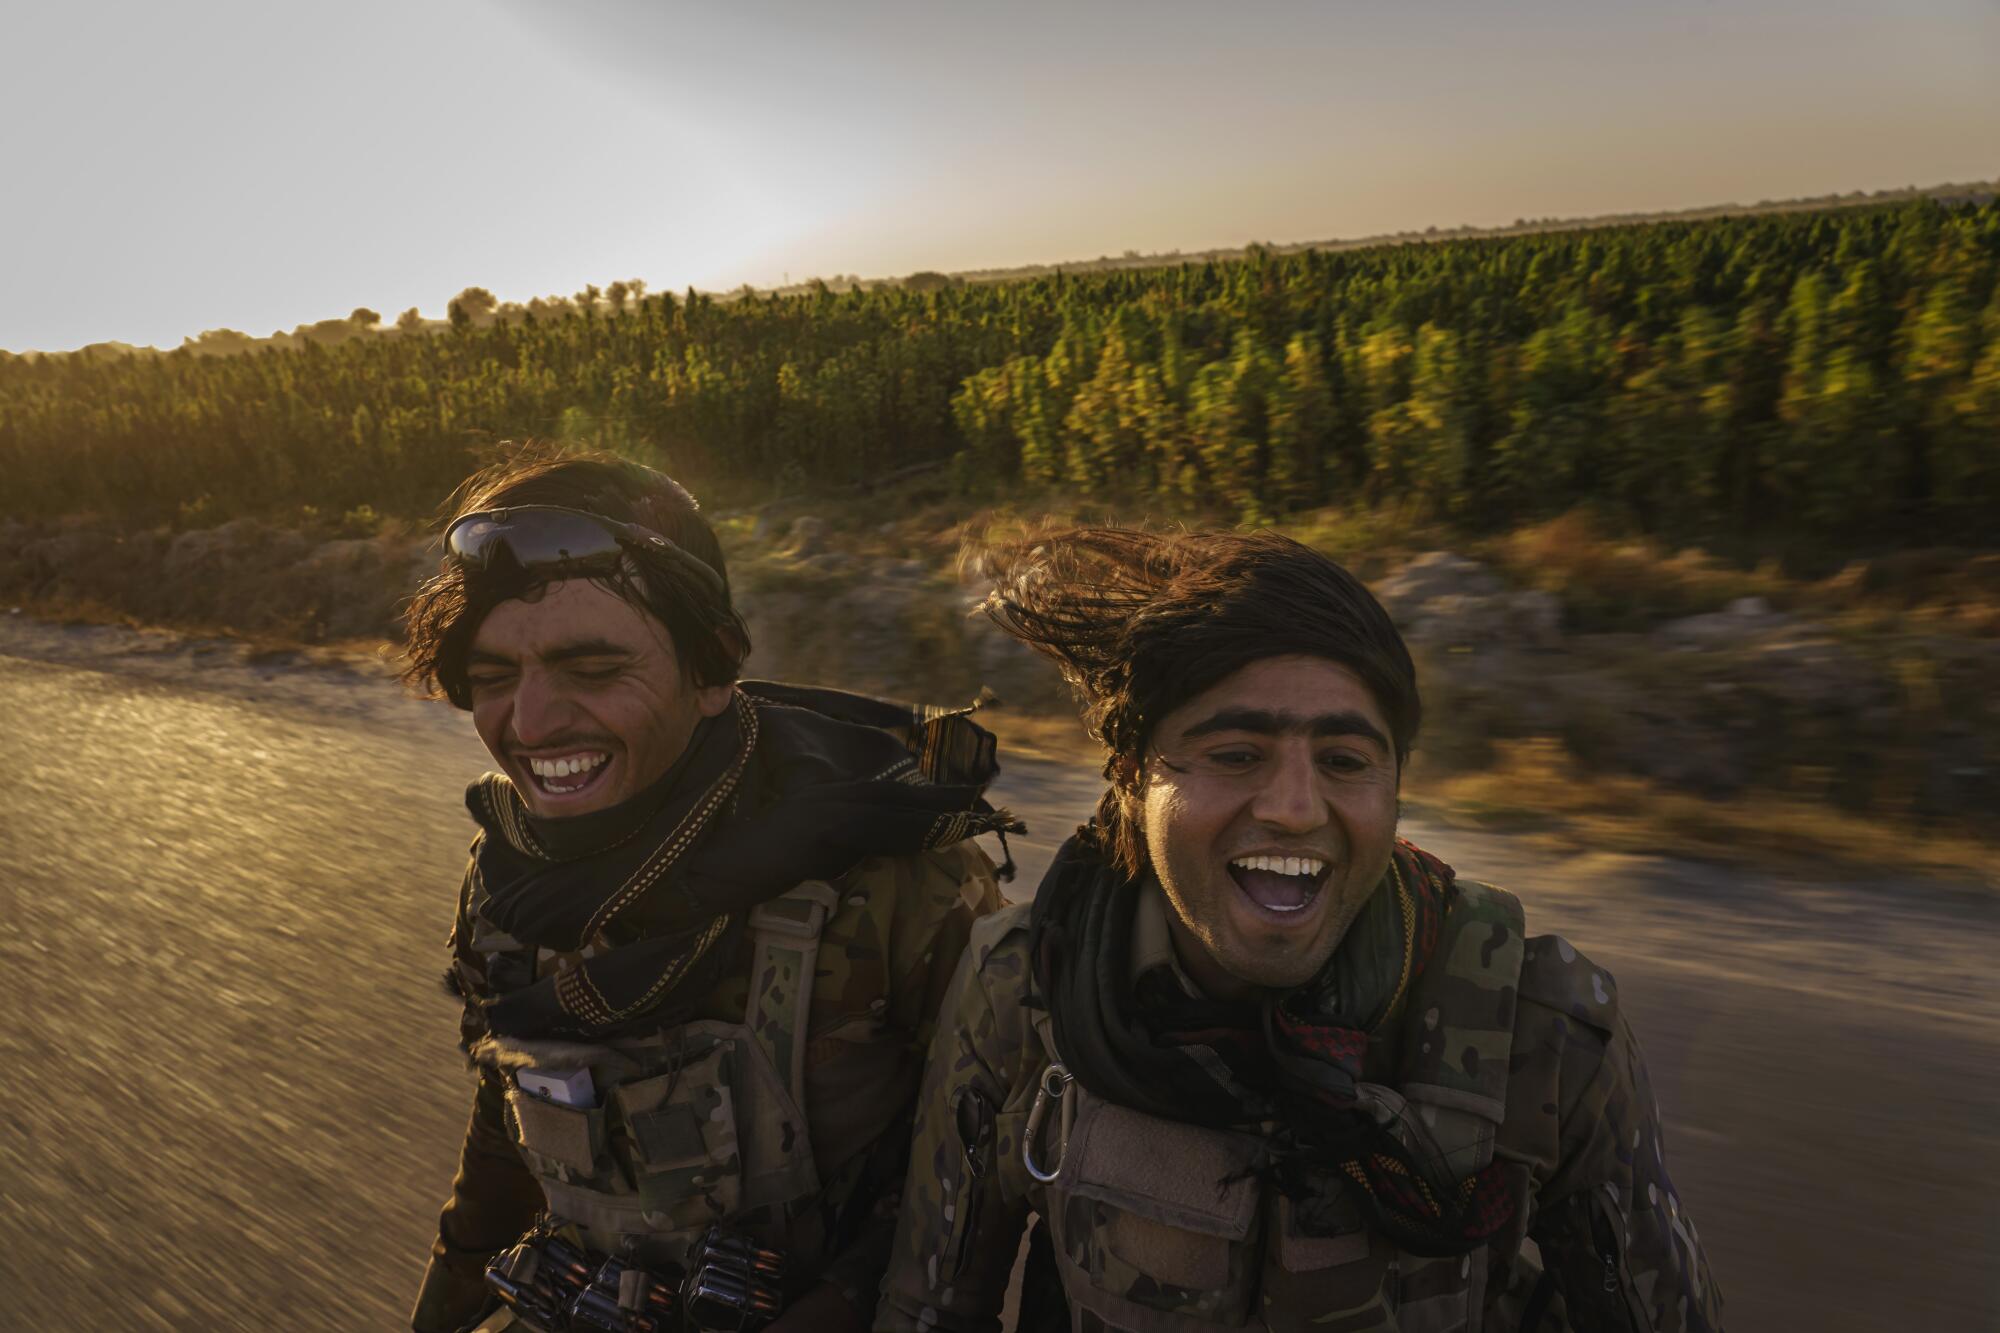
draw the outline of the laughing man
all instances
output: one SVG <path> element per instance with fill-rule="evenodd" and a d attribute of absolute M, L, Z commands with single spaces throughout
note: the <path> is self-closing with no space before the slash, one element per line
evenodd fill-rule
<path fill-rule="evenodd" d="M 875 1328 L 890 1333 L 992 1329 L 1029 1211 L 1044 1219 L 1030 1251 L 1021 1327 L 1180 1333 L 1243 1328 L 1331 1333 L 1553 1330 L 1683 1333 L 1720 1328 L 1720 1295 L 1664 1164 L 1660 1124 L 1641 1057 L 1608 975 L 1556 936 L 1526 937 L 1521 904 L 1396 836 L 1399 784 L 1421 717 L 1413 664 L 1392 623 L 1360 582 L 1327 558 L 1277 535 L 1161 535 L 1082 529 L 988 555 L 998 583 L 988 614 L 1061 667 L 1105 749 L 1110 783 L 1093 820 L 1063 847 L 1032 902 L 981 921 L 951 986 L 930 1056 L 898 1234 Z"/>
<path fill-rule="evenodd" d="M 763 1327 L 812 1332 L 866 1328 L 884 1263 L 928 1025 L 974 920 L 999 904 L 991 864 L 968 838 L 1007 823 L 980 796 L 994 770 L 992 738 L 959 713 L 909 709 L 841 693 L 737 681 L 749 644 L 715 535 L 687 492 L 664 475 L 618 459 L 528 451 L 469 480 L 447 533 L 445 570 L 416 597 L 408 617 L 412 677 L 465 709 L 500 769 L 471 786 L 466 803 L 479 829 L 458 901 L 447 981 L 464 1002 L 463 1039 L 479 1078 L 463 1155 L 411 1321 L 418 1333 L 515 1327 L 681 1327 Z"/>

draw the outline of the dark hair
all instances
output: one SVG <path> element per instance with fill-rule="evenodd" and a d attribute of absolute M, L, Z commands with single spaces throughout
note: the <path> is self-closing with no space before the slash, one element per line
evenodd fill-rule
<path fill-rule="evenodd" d="M 730 602 L 727 570 L 720 543 L 692 495 L 666 474 L 617 456 L 533 441 L 510 447 L 505 457 L 465 480 L 446 503 L 444 525 L 469 512 L 537 503 L 571 508 L 651 529 L 709 567 L 722 579 L 719 597 L 667 560 L 638 553 L 627 554 L 630 574 L 596 579 L 666 627 L 683 670 L 698 687 L 734 682 L 751 645 L 747 627 Z M 459 708 L 471 707 L 465 660 L 481 620 L 500 602 L 533 590 L 537 582 L 468 582 L 464 571 L 448 560 L 443 571 L 423 584 L 405 608 L 406 654 L 405 680 L 431 693 L 441 693 Z"/>
<path fill-rule="evenodd" d="M 1054 661 L 1077 695 L 1087 730 L 1110 751 L 1104 771 L 1112 784 L 1098 810 L 1107 853 L 1129 874 L 1139 874 L 1146 854 L 1135 816 L 1138 774 L 1158 720 L 1252 662 L 1285 654 L 1307 654 L 1331 660 L 1357 673 L 1388 722 L 1399 766 L 1407 759 L 1421 724 L 1421 702 L 1412 659 L 1389 616 L 1361 581 L 1331 558 L 1274 533 L 1155 533 L 1113 528 L 1080 528 L 988 548 L 979 557 L 996 586 L 983 608 L 1004 630 Z"/>

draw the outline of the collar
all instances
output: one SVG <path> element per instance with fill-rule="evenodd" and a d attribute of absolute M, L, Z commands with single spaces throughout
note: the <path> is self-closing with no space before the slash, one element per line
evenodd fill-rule
<path fill-rule="evenodd" d="M 1165 968 L 1188 999 L 1203 999 L 1203 992 L 1183 967 L 1176 953 L 1169 921 L 1170 906 L 1157 880 L 1149 876 L 1139 890 L 1133 915 L 1130 939 L 1131 978 L 1134 982 L 1154 969 Z"/>

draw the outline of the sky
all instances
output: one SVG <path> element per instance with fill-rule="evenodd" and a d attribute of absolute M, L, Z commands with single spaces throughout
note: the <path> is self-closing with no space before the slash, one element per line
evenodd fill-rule
<path fill-rule="evenodd" d="M 709 0 L 474 0 L 12 4 L 0 50 L 0 348 L 58 350 L 108 340 L 167 347 L 211 327 L 265 334 L 368 306 L 390 319 L 412 305 L 434 318 L 469 284 L 515 301 L 638 277 L 655 289 L 725 289 L 849 273 L 878 277 L 1445 227 L 1678 208 L 2000 177 L 2000 0 L 1230 0 L 988 0 Z"/>

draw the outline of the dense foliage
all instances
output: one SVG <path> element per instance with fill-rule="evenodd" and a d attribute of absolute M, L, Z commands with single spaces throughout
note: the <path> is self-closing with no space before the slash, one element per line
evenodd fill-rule
<path fill-rule="evenodd" d="M 335 344 L 217 356 L 0 358 L 0 511 L 24 516 L 97 510 L 137 520 L 293 510 L 427 512 L 494 440 L 530 435 L 582 438 L 662 462 L 695 484 L 850 482 L 932 460 L 979 496 L 1021 480 L 1157 505 L 1220 503 L 1250 519 L 1347 499 L 1407 501 L 1473 526 L 1519 522 L 1590 501 L 1639 529 L 1681 535 L 1765 530 L 1830 537 L 1984 539 L 2000 497 L 2000 204 L 1894 208 L 1740 218 L 1281 257 L 1009 282 L 723 300 L 665 297 L 478 320 L 458 310 L 447 332 L 383 330 Z"/>

